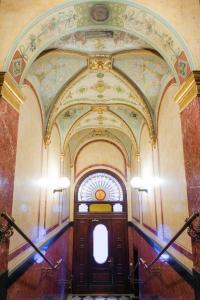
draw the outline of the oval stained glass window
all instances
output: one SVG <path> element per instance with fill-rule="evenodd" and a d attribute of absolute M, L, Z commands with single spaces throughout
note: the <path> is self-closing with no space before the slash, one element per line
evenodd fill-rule
<path fill-rule="evenodd" d="M 105 225 L 101 224 L 97 224 L 99 225 L 96 225 L 93 231 L 93 256 L 95 261 L 99 264 L 101 264 L 105 263 L 108 257 L 108 231 Z"/>

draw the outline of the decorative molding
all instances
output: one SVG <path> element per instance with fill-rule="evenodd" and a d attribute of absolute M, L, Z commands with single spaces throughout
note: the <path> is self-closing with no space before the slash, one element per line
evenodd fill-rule
<path fill-rule="evenodd" d="M 110 55 L 92 55 L 94 56 L 89 56 L 88 61 L 88 68 L 93 71 L 97 71 L 101 70 L 108 71 L 112 69 L 112 56 Z"/>
<path fill-rule="evenodd" d="M 4 65 L 4 69 L 8 70 L 10 68 L 13 74 L 19 75 L 16 79 L 23 81 L 29 66 L 39 54 L 53 42 L 72 32 L 82 31 L 86 28 L 92 30 L 105 30 L 105 25 L 107 30 L 112 30 L 115 28 L 123 32 L 127 32 L 148 42 L 165 58 L 175 72 L 175 64 L 181 53 L 184 52 L 191 69 L 195 68 L 194 60 L 188 46 L 182 38 L 170 24 L 158 14 L 145 6 L 133 1 L 122 0 L 118 1 L 111 1 L 108 6 L 109 13 L 110 17 L 104 19 L 102 15 L 100 19 L 106 21 L 95 21 L 91 16 L 91 6 L 95 3 L 92 1 L 82 1 L 78 4 L 75 0 L 58 5 L 42 14 L 27 25 L 16 39 L 5 60 Z M 177 64 L 178 67 L 183 69 L 183 64 Z M 19 60 L 23 58 L 24 65 L 21 67 L 22 63 Z"/>
<path fill-rule="evenodd" d="M 25 97 L 21 90 L 18 86 L 17 84 L 8 73 L 2 72 L 0 72 L 0 96 L 2 96 L 15 110 L 19 112 L 21 104 L 23 104 L 25 100 Z"/>
<path fill-rule="evenodd" d="M 113 170 L 118 173 L 126 180 L 127 180 L 127 174 L 126 169 L 124 174 L 121 170 L 120 170 L 117 168 L 110 165 L 104 164 L 92 164 L 94 165 L 89 165 L 89 166 L 83 169 L 79 172 L 74 174 L 75 176 L 75 180 L 80 177 L 80 175 L 84 173 L 88 170 L 88 171 L 93 170 L 91 171 L 95 170 L 92 168 L 96 168 L 97 172 L 98 170 L 98 169 L 103 167 L 104 168 L 110 168 L 107 170 L 111 169 L 113 172 Z"/>
<path fill-rule="evenodd" d="M 181 86 L 177 93 L 176 94 L 174 99 L 177 104 L 179 105 L 180 111 L 181 113 L 195 98 L 200 96 L 200 71 L 193 71 L 187 79 Z"/>

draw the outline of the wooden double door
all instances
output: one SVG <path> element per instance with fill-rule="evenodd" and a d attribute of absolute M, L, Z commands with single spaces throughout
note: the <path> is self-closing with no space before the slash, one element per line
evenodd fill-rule
<path fill-rule="evenodd" d="M 73 281 L 73 290 L 77 293 L 116 293 L 123 293 L 128 291 L 128 252 L 127 229 L 127 219 L 122 217 L 114 217 L 102 215 L 98 215 L 90 218 L 79 218 L 75 220 L 74 236 Z"/>

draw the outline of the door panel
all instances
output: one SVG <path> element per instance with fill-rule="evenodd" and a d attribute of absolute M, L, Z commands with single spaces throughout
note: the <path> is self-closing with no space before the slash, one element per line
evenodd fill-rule
<path fill-rule="evenodd" d="M 101 219 L 97 222 L 92 219 L 92 220 L 88 221 L 90 222 L 90 238 L 89 236 L 90 241 L 89 248 L 89 279 L 90 291 L 99 291 L 100 288 L 101 290 L 103 285 L 108 291 L 112 286 L 112 269 L 110 266 L 110 259 L 112 248 L 112 243 L 111 245 L 112 238 L 111 234 L 112 234 L 111 220 L 105 220 Z M 97 263 L 94 257 L 94 230 L 96 226 L 101 224 L 104 225 L 107 230 L 108 234 L 108 253 L 106 261 L 103 263 Z M 102 243 L 100 247 L 99 251 L 103 251 L 103 247 L 105 246 L 101 240 Z M 101 239 L 101 236 L 98 237 Z"/>
<path fill-rule="evenodd" d="M 74 292 L 88 292 L 97 293 L 116 292 L 120 293 L 127 292 L 128 270 L 128 258 L 127 235 L 127 222 L 125 218 L 105 218 L 105 214 L 98 218 L 91 218 L 76 220 L 75 222 L 74 267 Z M 93 253 L 93 237 L 94 239 L 93 233 L 95 228 L 98 224 L 102 224 L 108 229 L 108 255 L 106 261 L 102 263 L 97 263 L 94 258 Z M 102 251 L 103 244 L 99 247 Z"/>
<path fill-rule="evenodd" d="M 76 274 L 76 278 L 75 279 L 79 285 L 79 288 L 87 288 L 88 282 L 88 259 L 87 261 L 89 247 L 88 249 L 88 245 L 88 220 L 80 220 L 75 223 L 76 240 L 76 245 L 74 249 L 74 261 L 78 263 L 73 264 L 75 267 L 74 274 Z"/>

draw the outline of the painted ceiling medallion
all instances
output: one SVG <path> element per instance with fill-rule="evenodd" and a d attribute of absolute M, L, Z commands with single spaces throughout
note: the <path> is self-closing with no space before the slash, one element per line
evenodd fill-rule
<path fill-rule="evenodd" d="M 97 4 L 93 6 L 90 13 L 92 19 L 96 22 L 102 22 L 106 21 L 109 17 L 109 10 L 107 6 L 103 4 Z"/>
<path fill-rule="evenodd" d="M 104 200 L 106 196 L 106 192 L 102 189 L 98 189 L 95 194 L 96 199 L 100 201 L 103 201 Z"/>

